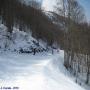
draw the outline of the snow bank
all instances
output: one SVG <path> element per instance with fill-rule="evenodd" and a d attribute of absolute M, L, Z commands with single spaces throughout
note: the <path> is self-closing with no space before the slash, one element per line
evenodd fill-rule
<path fill-rule="evenodd" d="M 51 89 L 49 90 L 86 90 L 74 82 L 72 78 L 71 78 L 69 73 L 66 69 L 63 64 L 64 58 L 64 51 L 61 50 L 59 53 L 54 56 L 51 56 L 54 58 L 48 63 L 49 64 L 45 67 L 44 72 L 48 78 L 48 82 L 49 84 L 52 83 Z"/>
<path fill-rule="evenodd" d="M 20 51 L 18 50 L 22 49 L 26 51 L 31 51 L 32 48 L 42 49 L 45 48 L 44 44 L 41 42 L 37 43 L 39 42 L 34 38 L 32 36 L 29 32 L 29 34 L 23 31 L 19 31 L 19 29 L 15 28 L 13 28 L 12 36 L 11 37 L 11 41 L 9 38 L 8 40 L 7 33 L 8 35 L 7 31 L 7 27 L 2 24 L 0 24 L 0 51 L 5 51 L 5 50 L 9 51 L 7 50 L 12 51 Z"/>

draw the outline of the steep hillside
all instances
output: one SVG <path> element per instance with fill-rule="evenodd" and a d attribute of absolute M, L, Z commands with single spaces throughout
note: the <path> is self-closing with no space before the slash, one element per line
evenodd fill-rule
<path fill-rule="evenodd" d="M 32 6 L 28 6 L 24 3 L 22 3 L 17 0 L 1 0 L 2 2 L 1 8 L 0 10 L 0 14 L 2 22 L 6 27 L 7 25 L 7 29 L 9 33 L 12 33 L 13 29 L 13 27 L 20 27 L 18 28 L 22 31 L 26 31 L 25 32 L 31 31 L 34 38 L 39 39 L 41 39 L 48 43 L 48 45 L 51 45 L 51 47 L 53 43 L 58 43 L 58 46 L 60 46 L 60 41 L 62 44 L 63 40 L 63 35 L 64 37 L 63 33 L 64 33 L 58 25 L 52 22 L 52 20 L 48 17 L 52 17 L 50 16 L 48 16 L 40 9 L 35 8 L 37 4 L 38 7 L 37 3 L 34 3 L 35 5 L 34 4 L 32 8 Z M 24 29 L 27 28 L 29 29 Z"/>
<path fill-rule="evenodd" d="M 40 52 L 44 51 L 46 46 L 44 46 L 46 45 L 42 43 L 37 41 L 35 38 L 33 38 L 31 33 L 27 33 L 23 31 L 19 31 L 19 29 L 13 28 L 13 30 L 11 38 L 8 37 L 7 27 L 2 24 L 0 24 L 0 51 L 4 51 L 2 50 L 7 51 L 11 51 L 25 53 L 33 53 L 34 48 L 36 51 L 36 52 Z"/>

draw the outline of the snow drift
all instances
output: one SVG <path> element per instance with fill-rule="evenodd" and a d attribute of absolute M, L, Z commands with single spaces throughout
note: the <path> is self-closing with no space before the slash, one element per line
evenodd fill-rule
<path fill-rule="evenodd" d="M 29 33 L 29 34 L 23 31 L 19 31 L 19 29 L 15 28 L 13 28 L 13 30 L 12 35 L 10 40 L 7 36 L 8 32 L 7 31 L 7 27 L 2 24 L 0 24 L 0 51 L 5 51 L 5 50 L 9 51 L 7 50 L 11 51 L 15 51 L 13 52 L 17 51 L 18 52 L 22 49 L 25 51 L 31 51 L 32 53 L 32 49 L 36 48 L 38 50 L 43 50 L 45 47 L 43 43 L 39 43 L 36 39 L 32 37 L 31 33 Z"/>

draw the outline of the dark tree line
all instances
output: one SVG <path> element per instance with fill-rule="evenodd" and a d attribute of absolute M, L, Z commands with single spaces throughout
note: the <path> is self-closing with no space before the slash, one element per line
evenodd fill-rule
<path fill-rule="evenodd" d="M 78 79 L 81 79 L 85 78 L 85 83 L 88 84 L 90 80 L 90 24 L 87 23 L 87 21 L 85 21 L 85 17 L 82 6 L 80 4 L 79 6 L 78 0 L 58 0 L 58 8 L 57 6 L 56 10 L 58 14 L 63 16 L 65 18 L 64 23 L 65 23 L 64 26 L 64 48 L 63 48 L 65 53 L 64 56 L 64 63 L 65 67 L 73 73 L 76 77 L 76 82 L 78 82 Z M 60 8 L 61 3 L 62 1 L 62 8 Z M 80 78 L 81 77 L 83 78 Z"/>

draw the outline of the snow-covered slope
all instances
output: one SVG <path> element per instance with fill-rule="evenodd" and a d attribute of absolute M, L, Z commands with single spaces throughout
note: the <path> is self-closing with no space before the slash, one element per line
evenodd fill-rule
<path fill-rule="evenodd" d="M 58 52 L 60 53 L 54 52 L 57 53 L 52 55 L 48 53 L 46 55 L 45 53 L 34 55 L 36 56 L 26 54 L 22 55 L 18 54 L 0 54 L 0 85 L 2 88 L 6 88 L 9 87 L 13 90 L 13 89 L 11 88 L 16 87 L 18 88 L 15 90 L 85 90 L 74 82 L 71 78 L 67 76 L 65 72 L 67 72 L 63 65 L 63 51 Z"/>
<path fill-rule="evenodd" d="M 17 51 L 17 52 L 21 50 L 19 49 L 22 49 L 26 51 L 32 51 L 33 48 L 37 48 L 35 49 L 40 50 L 46 47 L 44 45 L 43 43 L 38 43 L 38 41 L 34 38 L 32 36 L 29 32 L 29 34 L 23 31 L 19 31 L 19 29 L 13 28 L 13 32 L 10 40 L 7 36 L 8 32 L 7 34 L 7 27 L 6 27 L 2 24 L 0 24 L 0 51 L 6 50 L 13 51 Z"/>

